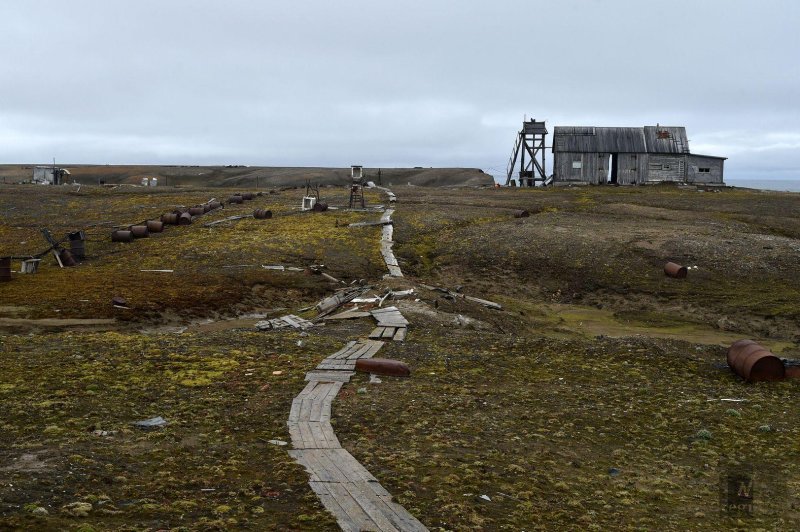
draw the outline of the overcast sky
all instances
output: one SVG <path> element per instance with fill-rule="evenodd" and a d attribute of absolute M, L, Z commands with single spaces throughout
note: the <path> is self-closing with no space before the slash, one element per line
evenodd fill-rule
<path fill-rule="evenodd" d="M 497 0 L 482 2 L 424 0 L 174 1 L 69 1 L 3 1 L 0 5 L 0 163 L 40 162 L 115 163 L 237 164 L 285 166 L 467 166 L 502 173 L 524 115 L 547 120 L 549 125 L 637 126 L 656 123 L 687 126 L 692 152 L 727 156 L 726 177 L 800 178 L 800 2 L 793 0 L 672 0 L 668 1 L 614 0 Z"/>

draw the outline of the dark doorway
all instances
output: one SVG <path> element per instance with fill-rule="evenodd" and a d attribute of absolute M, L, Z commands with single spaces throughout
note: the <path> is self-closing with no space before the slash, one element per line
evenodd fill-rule
<path fill-rule="evenodd" d="M 608 179 L 608 184 L 617 184 L 618 168 L 618 164 L 619 154 L 613 152 L 610 156 L 609 172 Z"/>

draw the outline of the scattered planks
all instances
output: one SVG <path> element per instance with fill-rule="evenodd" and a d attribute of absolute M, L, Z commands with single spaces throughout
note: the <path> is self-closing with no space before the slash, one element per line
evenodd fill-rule
<path fill-rule="evenodd" d="M 329 314 L 341 306 L 347 303 L 366 292 L 371 287 L 355 287 L 342 289 L 332 296 L 325 298 L 319 302 L 316 306 L 318 313 L 318 318 L 321 318 Z"/>
<path fill-rule="evenodd" d="M 379 341 L 361 340 L 348 342 L 343 348 L 325 359 L 315 370 L 306 374 L 307 385 L 293 401 L 287 424 L 294 449 L 288 452 L 290 456 L 305 467 L 310 477 L 309 484 L 325 507 L 333 514 L 342 530 L 357 532 L 365 530 L 398 531 L 424 531 L 428 529 L 401 506 L 393 501 L 391 495 L 378 482 L 376 478 L 347 451 L 343 449 L 330 424 L 332 403 L 344 383 L 349 381 L 357 360 L 371 358 L 384 344 Z"/>
<path fill-rule="evenodd" d="M 371 313 L 367 311 L 362 311 L 355 307 L 355 308 L 347 310 L 331 316 L 326 316 L 323 320 L 337 320 L 354 319 L 367 317 L 371 316 Z"/>
<path fill-rule="evenodd" d="M 405 319 L 397 308 L 393 306 L 374 310 L 369 313 L 376 319 L 378 325 L 369 335 L 369 339 L 391 339 L 395 341 L 404 341 L 406 336 L 406 332 L 409 322 Z"/>
<path fill-rule="evenodd" d="M 273 319 L 260 321 L 255 324 L 256 328 L 263 331 L 281 329 L 289 327 L 304 330 L 314 327 L 314 323 L 311 322 L 295 315 L 288 315 Z"/>
<path fill-rule="evenodd" d="M 451 291 L 447 289 L 424 284 L 420 283 L 420 286 L 429 290 L 441 292 L 449 295 L 453 297 L 461 298 L 466 300 L 480 304 L 488 308 L 496 310 L 502 310 L 503 307 L 499 304 L 491 301 L 474 297 Z"/>

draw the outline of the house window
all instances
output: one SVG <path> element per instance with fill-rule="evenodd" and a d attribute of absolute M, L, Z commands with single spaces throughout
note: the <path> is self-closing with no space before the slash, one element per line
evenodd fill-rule
<path fill-rule="evenodd" d="M 665 164 L 664 166 L 663 164 L 663 169 L 667 170 L 671 169 L 671 166 L 669 164 Z"/>
<path fill-rule="evenodd" d="M 710 173 L 710 168 L 706 167 L 699 167 L 698 170 L 699 173 Z"/>
<path fill-rule="evenodd" d="M 572 164 L 572 169 L 582 169 L 582 161 L 573 161 Z"/>
<path fill-rule="evenodd" d="M 663 165 L 659 163 L 650 163 L 649 166 L 650 170 L 661 170 L 663 169 Z"/>

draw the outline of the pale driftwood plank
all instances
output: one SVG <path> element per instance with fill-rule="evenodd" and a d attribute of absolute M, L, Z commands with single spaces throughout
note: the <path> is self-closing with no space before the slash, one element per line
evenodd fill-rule
<path fill-rule="evenodd" d="M 378 482 L 370 482 L 357 485 L 358 488 L 363 488 L 365 496 L 375 501 L 379 505 L 378 501 L 383 502 L 382 508 L 387 518 L 391 521 L 394 526 L 403 531 L 418 532 L 427 532 L 427 528 L 400 505 L 392 501 L 391 495 Z"/>
<path fill-rule="evenodd" d="M 393 327 L 385 327 L 382 336 L 382 338 L 389 338 L 389 339 L 393 338 L 396 329 Z"/>
<path fill-rule="evenodd" d="M 376 497 L 370 497 L 367 490 L 359 489 L 361 483 L 358 485 L 351 483 L 345 483 L 343 486 L 360 507 L 368 516 L 378 531 L 396 531 L 403 530 L 397 528 L 388 517 L 387 513 L 393 515 L 390 509 L 387 508 L 385 502 Z"/>
<path fill-rule="evenodd" d="M 395 341 L 400 341 L 400 342 L 404 341 L 406 336 L 407 328 L 403 327 L 404 328 L 398 328 L 396 333 L 393 339 Z"/>
<path fill-rule="evenodd" d="M 333 494 L 327 489 L 330 485 L 326 483 L 316 482 L 309 482 L 311 487 L 325 507 L 336 519 L 337 523 L 344 532 L 361 532 L 366 529 L 353 518 L 347 512 L 341 505 Z"/>
<path fill-rule="evenodd" d="M 384 329 L 386 328 L 383 327 L 377 327 L 370 333 L 369 338 L 372 339 L 379 339 L 382 337 Z"/>
<path fill-rule="evenodd" d="M 331 496 L 341 508 L 344 513 L 348 529 L 352 530 L 354 529 L 360 532 L 365 531 L 376 531 L 380 530 L 352 497 L 346 489 L 341 484 L 326 484 L 325 487 Z"/>
<path fill-rule="evenodd" d="M 329 370 L 327 371 L 316 371 L 308 372 L 305 377 L 305 380 L 309 381 L 330 382 L 349 382 L 350 378 L 353 376 L 354 372 L 344 371 L 335 371 Z"/>

